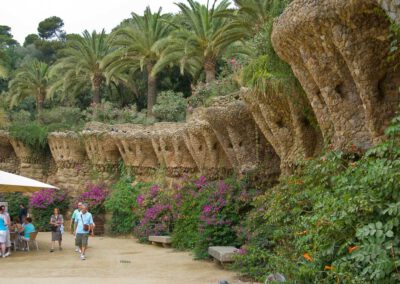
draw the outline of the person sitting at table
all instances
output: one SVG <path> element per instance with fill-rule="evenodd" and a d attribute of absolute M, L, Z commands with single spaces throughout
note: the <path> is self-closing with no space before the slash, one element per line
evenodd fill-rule
<path fill-rule="evenodd" d="M 23 250 L 27 250 L 27 246 L 26 242 L 29 242 L 30 238 L 30 233 L 34 232 L 36 231 L 35 227 L 32 223 L 32 219 L 30 217 L 26 217 L 28 218 L 25 218 L 23 225 L 22 224 L 24 231 L 23 230 L 24 235 L 20 238 L 24 241 L 25 241 L 25 246 L 23 249 Z"/>

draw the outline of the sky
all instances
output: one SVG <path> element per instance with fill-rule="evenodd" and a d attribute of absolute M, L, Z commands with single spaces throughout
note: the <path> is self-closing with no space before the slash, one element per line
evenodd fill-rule
<path fill-rule="evenodd" d="M 81 33 L 86 29 L 90 31 L 95 30 L 99 31 L 104 27 L 108 33 L 123 20 L 130 17 L 131 12 L 142 14 L 148 4 L 155 12 L 161 6 L 164 12 L 177 12 L 178 8 L 173 4 L 176 2 L 185 2 L 185 0 L 84 0 L 1 0 L 0 15 L 0 25 L 6 25 L 11 27 L 14 38 L 22 44 L 27 35 L 33 33 L 37 34 L 37 29 L 38 23 L 46 18 L 53 16 L 57 16 L 63 19 L 67 33 Z M 197 0 L 198 2 L 206 4 L 208 0 Z"/>

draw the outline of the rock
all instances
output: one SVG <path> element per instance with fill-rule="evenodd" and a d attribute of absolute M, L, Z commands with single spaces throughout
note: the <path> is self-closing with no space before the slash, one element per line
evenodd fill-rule
<path fill-rule="evenodd" d="M 211 256 L 217 260 L 222 263 L 228 262 L 232 262 L 233 261 L 233 257 L 238 250 L 237 248 L 230 246 L 213 246 L 208 248 L 208 252 L 210 255 Z"/>
<path fill-rule="evenodd" d="M 273 273 L 275 274 L 270 274 L 267 278 L 265 282 L 266 283 L 284 282 L 286 282 L 286 279 L 282 274 L 278 273 Z"/>
<path fill-rule="evenodd" d="M 332 142 L 336 148 L 343 148 L 349 145 L 354 144 L 365 149 L 380 141 L 383 136 L 383 132 L 393 116 L 398 105 L 399 95 L 397 87 L 400 83 L 400 69 L 395 70 L 392 63 L 387 60 L 390 45 L 389 32 L 389 23 L 385 17 L 375 11 L 380 7 L 374 0 L 322 0 L 318 1 L 310 0 L 294 0 L 274 23 L 272 37 L 272 43 L 279 56 L 291 65 L 294 73 L 302 85 L 312 106 L 322 132 L 325 142 Z M 356 123 L 350 123 L 353 119 Z"/>

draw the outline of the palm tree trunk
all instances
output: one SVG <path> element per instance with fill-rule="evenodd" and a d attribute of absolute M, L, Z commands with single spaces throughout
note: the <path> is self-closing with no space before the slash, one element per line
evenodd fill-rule
<path fill-rule="evenodd" d="M 38 113 L 41 113 L 43 109 L 44 103 L 45 95 L 44 93 L 40 93 L 38 96 L 37 101 L 37 109 Z"/>
<path fill-rule="evenodd" d="M 93 97 L 92 101 L 94 105 L 96 105 L 100 104 L 101 100 L 100 95 L 100 90 L 101 84 L 103 80 L 102 76 L 96 75 L 95 74 L 92 80 L 92 87 Z"/>
<path fill-rule="evenodd" d="M 41 121 L 42 114 L 44 103 L 44 102 L 46 95 L 46 91 L 44 90 L 39 90 L 39 94 L 37 96 L 37 108 L 38 116 L 39 121 Z"/>
<path fill-rule="evenodd" d="M 150 63 L 148 64 L 147 65 L 147 72 L 148 80 L 147 85 L 148 89 L 147 94 L 147 104 L 148 116 L 153 116 L 153 106 L 155 105 L 156 101 L 156 77 L 151 74 L 154 66 L 154 64 Z"/>
<path fill-rule="evenodd" d="M 212 58 L 206 58 L 204 64 L 204 68 L 206 75 L 206 82 L 207 84 L 210 83 L 215 80 L 216 76 L 216 60 L 215 60 Z"/>

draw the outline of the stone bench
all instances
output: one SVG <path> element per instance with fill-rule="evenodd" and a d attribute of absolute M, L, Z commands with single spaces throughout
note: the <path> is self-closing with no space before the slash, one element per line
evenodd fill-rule
<path fill-rule="evenodd" d="M 169 247 L 171 245 L 172 241 L 171 237 L 169 236 L 149 236 L 148 240 L 153 244 L 162 244 L 163 247 Z"/>
<path fill-rule="evenodd" d="M 208 248 L 208 252 L 214 259 L 218 261 L 222 264 L 224 263 L 233 262 L 233 257 L 238 250 L 237 248 L 230 246 L 214 246 Z"/>

